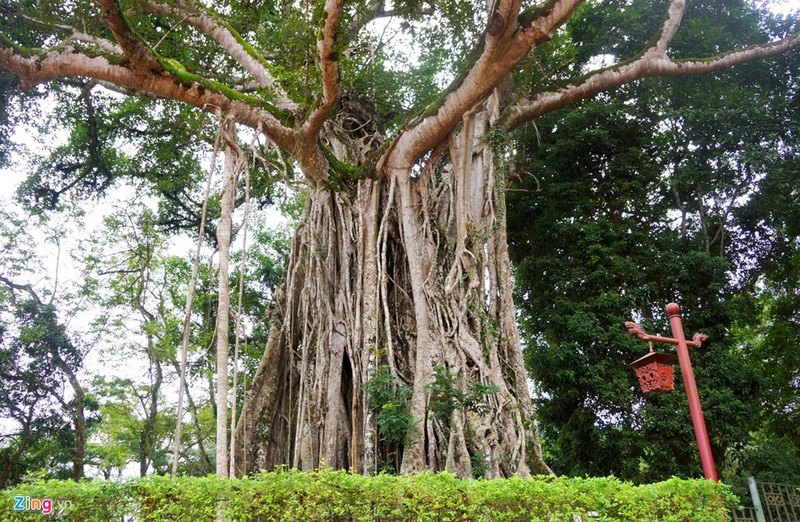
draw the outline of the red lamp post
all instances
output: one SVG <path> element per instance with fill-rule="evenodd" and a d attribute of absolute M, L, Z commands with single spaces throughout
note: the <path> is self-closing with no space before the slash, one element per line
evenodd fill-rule
<path fill-rule="evenodd" d="M 680 307 L 675 303 L 670 303 L 666 307 L 674 339 L 648 335 L 640 325 L 630 322 L 625 323 L 629 332 L 646 341 L 672 344 L 677 346 L 678 359 L 686 391 L 692 421 L 700 455 L 701 463 L 705 478 L 718 481 L 697 389 L 688 351 L 688 346 L 699 348 L 703 341 L 707 339 L 707 335 L 698 333 L 694 335 L 692 341 L 686 341 L 680 317 Z M 669 373 L 658 365 L 664 366 L 670 356 L 665 354 L 653 354 L 651 345 L 651 353 L 630 365 L 636 367 L 640 382 L 645 393 L 654 391 L 660 393 L 672 388 L 670 378 L 668 385 L 658 385 L 666 378 L 659 375 Z M 654 378 L 657 382 L 654 387 L 653 383 Z"/>

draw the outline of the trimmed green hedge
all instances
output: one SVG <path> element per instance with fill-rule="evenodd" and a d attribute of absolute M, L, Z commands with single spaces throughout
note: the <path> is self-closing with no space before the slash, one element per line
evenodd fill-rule
<path fill-rule="evenodd" d="M 709 481 L 672 479 L 661 483 L 637 486 L 611 478 L 514 478 L 502 480 L 460 480 L 449 474 L 421 474 L 403 477 L 384 475 L 367 477 L 342 471 L 325 471 L 303 473 L 294 471 L 263 473 L 253 478 L 225 480 L 214 477 L 171 479 L 159 476 L 115 482 L 95 480 L 79 482 L 51 480 L 26 484 L 0 492 L 0 521 L 43 520 L 42 510 L 14 511 L 17 497 L 51 501 L 51 517 L 62 520 L 104 522 L 115 520 L 203 522 L 214 520 L 218 501 L 223 501 L 229 520 L 238 521 L 385 521 L 565 521 L 582 520 L 648 522 L 710 522 L 726 520 L 727 507 L 736 502 L 729 488 Z"/>

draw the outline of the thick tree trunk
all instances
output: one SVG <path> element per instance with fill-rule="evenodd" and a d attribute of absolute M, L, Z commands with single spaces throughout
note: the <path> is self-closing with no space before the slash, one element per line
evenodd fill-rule
<path fill-rule="evenodd" d="M 309 470 L 325 465 L 371 474 L 394 463 L 400 472 L 448 470 L 458 475 L 495 477 L 550 472 L 542 460 L 511 298 L 512 285 L 505 236 L 503 178 L 495 164 L 498 156 L 484 139 L 496 108 L 490 103 L 466 118 L 462 130 L 434 153 L 420 173 L 388 169 L 375 179 L 341 180 L 336 187 L 319 186 L 311 190 L 293 242 L 282 288 L 276 294 L 271 334 L 237 429 L 238 474 L 282 465 Z M 365 388 L 377 397 L 373 379 L 383 371 L 392 377 L 386 384 L 398 401 L 375 406 Z M 330 148 L 340 159 L 352 162 L 356 154 L 334 141 Z M 386 424 L 387 414 L 394 412 L 394 421 L 409 419 L 405 424 Z M 388 431 L 399 426 L 406 430 L 402 438 Z M 405 402 L 398 390 L 409 390 Z"/>

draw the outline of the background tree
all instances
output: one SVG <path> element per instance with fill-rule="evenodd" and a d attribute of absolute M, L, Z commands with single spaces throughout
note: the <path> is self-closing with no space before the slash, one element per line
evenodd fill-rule
<path fill-rule="evenodd" d="M 523 329 L 531 341 L 525 352 L 531 375 L 540 386 L 539 413 L 555 471 L 570 474 L 611 474 L 639 481 L 653 481 L 673 475 L 700 476 L 680 381 L 675 393 L 642 401 L 634 378 L 625 365 L 643 354 L 644 347 L 626 333 L 620 324 L 634 317 L 655 331 L 668 331 L 662 306 L 677 299 L 684 308 L 687 332 L 702 331 L 711 334 L 709 348 L 692 352 L 715 458 L 727 480 L 741 472 L 754 440 L 764 440 L 763 423 L 790 426 L 774 411 L 793 412 L 797 387 L 790 377 L 793 357 L 781 355 L 780 344 L 767 331 L 781 335 L 779 321 L 763 321 L 769 311 L 771 270 L 791 274 L 798 231 L 786 226 L 797 218 L 790 196 L 798 176 L 785 170 L 796 158 L 796 83 L 787 79 L 797 65 L 790 54 L 769 65 L 760 62 L 704 77 L 652 80 L 626 87 L 537 121 L 537 134 L 525 134 L 517 151 L 520 173 L 509 203 L 510 240 L 522 306 Z M 736 31 L 716 33 L 717 21 L 729 17 L 738 3 L 700 6 L 687 37 L 675 42 L 675 53 L 694 52 L 701 46 L 751 36 L 757 27 L 787 22 L 750 15 L 737 18 Z M 613 17 L 596 8 L 566 25 L 572 37 L 618 32 L 635 26 L 624 12 Z M 777 409 L 766 396 L 787 402 Z M 798 310 L 790 305 L 781 315 L 790 316 Z M 788 369 L 768 368 L 767 359 Z M 743 341 L 749 341 L 751 349 L 743 351 Z M 771 393 L 763 386 L 774 382 Z"/>
<path fill-rule="evenodd" d="M 47 346 L 53 338 L 53 331 L 32 332 L 36 302 L 25 302 L 26 310 L 20 310 L 19 314 L 28 324 L 22 327 L 22 336 L 11 339 L 5 324 L 2 348 L 0 352 L 0 377 L 3 390 L 0 394 L 0 407 L 5 420 L 0 455 L 3 464 L 0 481 L 3 487 L 16 482 L 28 472 L 45 470 L 58 474 L 68 462 L 73 464 L 72 470 L 63 477 L 74 477 L 83 474 L 85 439 L 75 435 L 81 427 L 78 414 L 82 404 L 76 400 L 72 405 L 64 397 L 64 376 Z M 84 410 L 79 412 L 85 425 Z"/>
<path fill-rule="evenodd" d="M 110 379 L 97 375 L 91 382 L 92 391 L 98 399 L 101 422 L 92 430 L 88 452 L 91 456 L 92 464 L 106 480 L 122 477 L 130 463 L 139 462 L 139 472 L 147 471 L 152 463 L 156 472 L 164 470 L 164 453 L 151 450 L 148 445 L 158 439 L 154 436 L 144 438 L 144 434 L 150 434 L 149 425 L 150 417 L 147 412 L 149 389 L 138 385 L 133 380 L 119 377 Z M 161 412 L 160 434 L 169 433 L 169 419 L 163 419 L 165 413 Z M 164 420 L 167 421 L 167 432 L 163 431 Z M 161 467 L 154 463 L 161 460 Z"/>
<path fill-rule="evenodd" d="M 91 410 L 97 407 L 86 395 L 78 374 L 88 347 L 69 334 L 63 320 L 58 316 L 54 299 L 58 288 L 58 275 L 47 289 L 37 288 L 29 281 L 38 279 L 41 286 L 51 281 L 34 274 L 38 259 L 33 250 L 36 242 L 33 223 L 26 223 L 12 211 L 2 208 L 0 235 L 7 253 L 0 263 L 0 322 L 3 336 L 0 345 L 0 384 L 3 416 L 11 421 L 6 428 L 0 448 L 4 464 L 0 479 L 0 485 L 18 480 L 25 472 L 47 469 L 56 474 L 65 463 L 71 463 L 71 477 L 76 480 L 83 478 Z M 61 232 L 57 228 L 44 237 L 58 244 Z M 40 295 L 49 295 L 49 301 L 44 301 Z M 30 458 L 39 451 L 41 458 Z"/>
<path fill-rule="evenodd" d="M 157 215 L 134 197 L 122 208 L 105 217 L 103 225 L 91 238 L 83 243 L 79 261 L 82 267 L 83 291 L 100 310 L 93 322 L 94 331 L 117 340 L 108 347 L 107 360 L 122 356 L 147 363 L 142 368 L 144 382 L 127 377 L 108 380 L 101 375 L 97 380 L 97 393 L 103 397 L 103 409 L 111 418 L 121 414 L 125 419 L 106 418 L 110 431 L 105 434 L 111 444 L 119 444 L 119 437 L 135 435 L 138 446 L 131 459 L 139 462 L 139 476 L 144 476 L 155 461 L 157 452 L 163 452 L 163 447 L 159 447 L 165 436 L 160 411 L 164 407 L 163 386 L 169 362 L 174 358 L 174 345 L 179 337 L 176 305 L 184 298 L 179 287 L 185 277 L 185 266 L 167 255 L 168 241 L 156 228 Z M 133 400 L 133 405 L 119 404 L 126 399 Z M 120 458 L 111 447 L 111 457 Z"/>
<path fill-rule="evenodd" d="M 263 157 L 304 182 L 307 201 L 293 240 L 281 290 L 276 293 L 272 327 L 239 430 L 242 471 L 284 464 L 309 469 L 325 464 L 374 473 L 381 450 L 375 415 L 363 388 L 382 366 L 387 366 L 394 388 L 412 387 L 407 410 L 413 421 L 399 451 L 400 472 L 448 469 L 461 476 L 471 476 L 478 455 L 489 476 L 550 472 L 541 455 L 513 309 L 505 221 L 505 184 L 511 168 L 512 131 L 530 121 L 605 91 L 651 76 L 712 72 L 750 60 L 779 54 L 800 44 L 790 24 L 765 24 L 748 33 L 747 45 L 725 41 L 703 42 L 702 50 L 683 55 L 677 44 L 700 34 L 693 26 L 693 13 L 682 0 L 665 3 L 585 4 L 579 0 L 555 0 L 539 6 L 504 0 L 488 7 L 481 2 L 388 5 L 334 0 L 312 5 L 227 2 L 217 11 L 190 0 L 172 3 L 100 1 L 37 7 L 23 3 L 2 7 L 0 65 L 16 77 L 20 88 L 42 85 L 68 100 L 83 99 L 81 112 L 69 121 L 74 141 L 51 178 L 62 187 L 54 196 L 104 186 L 136 164 L 113 152 L 132 142 L 109 125 L 102 143 L 91 82 L 144 99 L 150 113 L 207 111 L 265 136 Z M 429 410 L 437 374 L 452 376 L 461 395 L 486 385 L 481 415 L 464 407 L 444 418 Z M 592 15 L 593 10 L 613 22 L 619 13 L 637 13 L 636 24 L 614 27 L 632 31 L 590 32 L 603 24 L 590 23 L 580 45 L 566 41 L 566 21 Z M 400 32 L 420 44 L 418 61 L 387 44 L 376 20 L 397 15 Z M 756 12 L 742 1 L 721 6 L 720 30 L 736 30 L 739 19 Z M 154 138 L 158 128 L 151 119 L 138 119 L 120 127 Z M 49 182 L 31 184 L 25 192 L 53 203 Z M 108 116 L 129 102 L 108 97 Z M 181 139 L 200 140 L 204 126 L 196 125 Z M 611 55 L 608 68 L 597 60 Z M 182 102 L 180 110 L 163 100 Z"/>

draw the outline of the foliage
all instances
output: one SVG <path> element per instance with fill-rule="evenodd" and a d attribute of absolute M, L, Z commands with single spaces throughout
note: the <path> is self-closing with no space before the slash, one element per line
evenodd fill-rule
<path fill-rule="evenodd" d="M 27 472 L 45 470 L 56 478 L 70 476 L 67 466 L 76 458 L 76 433 L 72 425 L 80 408 L 80 416 L 84 415 L 84 403 L 77 404 L 75 398 L 64 390 L 68 372 L 76 373 L 82 365 L 83 351 L 67 334 L 65 326 L 59 321 L 54 306 L 43 304 L 31 298 L 15 303 L 14 314 L 16 335 L 0 344 L 0 413 L 11 422 L 5 425 L 0 450 L 0 457 L 4 470 L 0 483 L 16 482 Z M 87 409 L 97 410 L 96 404 L 90 402 Z"/>
<path fill-rule="evenodd" d="M 76 375 L 82 368 L 88 345 L 80 336 L 68 330 L 69 314 L 60 313 L 57 300 L 58 281 L 39 275 L 42 258 L 36 250 L 37 243 L 43 240 L 59 249 L 64 229 L 45 217 L 28 221 L 10 207 L 0 209 L 0 237 L 6 249 L 0 264 L 0 415 L 4 420 L 0 434 L 0 487 L 17 482 L 27 473 L 39 473 L 49 477 L 64 478 L 83 474 L 86 429 L 96 423 L 97 403 L 90 397 L 85 397 Z"/>
<path fill-rule="evenodd" d="M 169 239 L 158 230 L 156 213 L 137 198 L 131 198 L 124 208 L 116 208 L 104 218 L 102 226 L 83 242 L 76 256 L 82 267 L 82 295 L 96 307 L 92 329 L 103 338 L 112 340 L 101 349 L 105 360 L 141 364 L 136 376 L 115 377 L 95 376 L 93 386 L 104 414 L 104 421 L 95 429 L 93 449 L 96 453 L 95 463 L 107 479 L 115 468 L 119 473 L 130 460 L 138 462 L 140 475 L 146 474 L 151 467 L 158 471 L 165 471 L 168 440 L 175 425 L 165 417 L 166 401 L 162 382 L 173 375 L 173 366 L 177 366 L 175 348 L 181 341 L 179 318 L 185 302 L 183 288 L 188 278 L 188 268 L 182 259 L 168 254 Z M 199 338 L 196 326 L 192 332 Z"/>
<path fill-rule="evenodd" d="M 747 477 L 754 477 L 760 482 L 769 482 L 795 485 L 800 483 L 800 454 L 792 443 L 784 439 L 775 438 L 774 434 L 769 432 L 761 432 L 756 434 L 750 443 L 732 452 L 726 459 L 727 465 L 720 473 L 722 480 L 731 485 L 732 491 L 743 500 L 743 505 L 749 505 L 750 495 L 747 483 Z"/>
<path fill-rule="evenodd" d="M 150 411 L 151 403 L 151 394 L 159 390 L 152 390 L 152 385 L 137 383 L 129 378 L 106 378 L 97 374 L 90 385 L 98 401 L 101 420 L 92 431 L 92 440 L 87 451 L 90 455 L 89 460 L 106 479 L 121 477 L 127 465 L 133 462 L 140 463 L 140 471 L 160 473 L 166 472 L 169 453 L 168 448 L 174 428 L 174 411 L 164 407 L 164 397 L 159 394 L 157 411 Z"/>
<path fill-rule="evenodd" d="M 671 480 L 637 487 L 613 478 L 518 478 L 487 480 L 459 480 L 446 473 L 434 474 L 425 473 L 403 477 L 384 475 L 366 477 L 342 471 L 323 471 L 302 473 L 294 471 L 263 473 L 252 478 L 223 480 L 215 477 L 170 479 L 158 476 L 119 482 L 96 481 L 74 482 L 43 481 L 26 484 L 0 492 L 0 520 L 40 520 L 41 512 L 13 512 L 14 496 L 51 500 L 56 513 L 60 505 L 69 519 L 77 522 L 109 520 L 132 516 L 141 521 L 170 520 L 208 520 L 213 518 L 220 500 L 230 521 L 287 520 L 417 520 L 421 521 L 490 520 L 567 520 L 593 513 L 603 521 L 708 522 L 727 520 L 727 507 L 737 501 L 726 486 L 705 480 Z"/>
<path fill-rule="evenodd" d="M 634 377 L 624 366 L 641 355 L 646 347 L 623 330 L 622 322 L 637 319 L 651 332 L 668 331 L 662 306 L 673 299 L 682 304 L 687 335 L 700 330 L 712 336 L 706 349 L 691 353 L 716 460 L 724 466 L 725 455 L 744 446 L 760 422 L 751 412 L 797 411 L 780 407 L 762 408 L 765 379 L 775 383 L 774 400 L 796 401 L 790 375 L 767 369 L 770 360 L 788 372 L 797 367 L 782 349 L 768 357 L 758 345 L 770 350 L 781 346 L 776 337 L 756 336 L 770 344 L 751 343 L 751 354 L 743 353 L 728 332 L 752 323 L 754 283 L 771 264 L 791 273 L 792 245 L 798 233 L 781 225 L 784 220 L 796 220 L 794 206 L 762 205 L 774 182 L 791 191 L 796 176 L 787 176 L 778 158 L 796 157 L 794 134 L 779 130 L 793 112 L 781 91 L 773 91 L 771 100 L 749 104 L 743 100 L 754 95 L 755 75 L 769 83 L 777 73 L 756 65 L 729 76 L 724 84 L 707 78 L 670 80 L 647 92 L 635 86 L 578 105 L 554 119 L 541 118 L 536 136 L 529 135 L 517 159 L 531 175 L 509 199 L 511 257 L 515 260 L 523 328 L 530 340 L 525 356 L 532 376 L 540 386 L 539 416 L 553 467 L 558 473 L 614 474 L 628 479 L 650 481 L 674 475 L 695 476 L 700 472 L 688 441 L 693 441 L 680 379 L 673 394 L 641 400 Z M 764 321 L 762 331 L 778 333 L 779 321 Z M 798 309 L 791 306 L 780 315 L 788 317 Z M 775 425 L 792 426 L 784 420 L 775 416 Z M 765 212 L 776 225 L 765 227 Z"/>
<path fill-rule="evenodd" d="M 0 264 L 0 301 L 1 307 L 0 382 L 18 384 L 7 388 L 0 414 L 4 419 L 0 458 L 9 483 L 16 483 L 28 474 L 44 472 L 47 477 L 67 478 L 75 436 L 70 420 L 70 397 L 62 371 L 39 353 L 53 346 L 76 371 L 82 364 L 88 346 L 64 344 L 79 337 L 67 334 L 63 324 L 69 321 L 55 316 L 55 304 L 40 307 L 27 299 L 30 293 L 52 299 L 56 287 L 60 290 L 57 303 L 73 313 L 79 310 L 91 309 L 90 333 L 98 347 L 90 356 L 103 358 L 104 368 L 94 373 L 91 386 L 85 388 L 90 430 L 84 463 L 107 478 L 120 475 L 128 463 L 137 462 L 141 474 L 167 470 L 168 443 L 174 429 L 173 376 L 177 371 L 176 348 L 180 343 L 179 323 L 185 303 L 185 288 L 189 270 L 187 263 L 174 254 L 173 238 L 163 232 L 163 223 L 145 191 L 129 189 L 125 205 L 112 208 L 97 228 L 74 248 L 63 230 L 73 221 L 59 219 L 65 214 L 48 213 L 26 214 L 9 206 L 2 209 L 2 239 L 6 254 Z M 262 219 L 254 218 L 251 225 L 243 299 L 245 327 L 252 325 L 243 364 L 247 378 L 240 378 L 239 401 L 258 364 L 258 346 L 266 336 L 261 318 L 267 315 L 272 293 L 279 282 L 289 240 L 286 229 L 268 230 Z M 204 351 L 214 334 L 215 304 L 211 269 L 204 266 L 191 326 L 193 353 L 188 371 L 191 379 L 202 385 L 213 364 Z M 212 468 L 199 445 L 207 444 L 213 431 L 213 408 L 195 387 L 195 396 L 189 398 L 190 427 L 184 431 L 181 472 L 203 476 Z M 41 275 L 43 266 L 37 247 L 43 244 L 67 251 L 81 272 L 78 281 L 72 269 L 54 281 Z M 110 377 L 119 363 L 131 368 L 133 360 L 140 370 L 136 376 Z M 238 292 L 238 256 L 234 278 Z"/>
<path fill-rule="evenodd" d="M 459 389 L 456 377 L 452 374 L 443 365 L 436 365 L 434 369 L 434 381 L 426 387 L 430 392 L 429 408 L 435 418 L 449 422 L 453 413 L 458 410 L 475 412 L 480 415 L 485 415 L 487 407 L 483 397 L 488 394 L 496 393 L 500 390 L 497 386 L 478 383 L 471 384 L 466 392 Z"/>
<path fill-rule="evenodd" d="M 403 444 L 414 425 L 414 420 L 409 409 L 412 390 L 409 386 L 399 384 L 392 375 L 387 365 L 381 365 L 372 375 L 368 381 L 362 386 L 367 395 L 367 405 L 376 415 L 376 422 L 379 429 L 380 437 L 388 443 Z"/>
<path fill-rule="evenodd" d="M 662 306 L 673 299 L 682 305 L 686 334 L 702 331 L 711 337 L 705 348 L 691 353 L 715 460 L 724 473 L 742 472 L 761 449 L 791 439 L 796 454 L 797 399 L 796 348 L 798 212 L 792 194 L 797 194 L 797 163 L 796 84 L 785 79 L 797 64 L 786 56 L 772 67 L 757 63 L 711 76 L 647 80 L 597 97 L 537 121 L 536 133 L 521 129 L 515 158 L 525 180 L 509 194 L 509 241 L 516 270 L 522 327 L 527 337 L 526 364 L 538 387 L 538 404 L 545 449 L 557 474 L 610 474 L 636 481 L 651 481 L 673 476 L 700 476 L 679 372 L 674 393 L 642 399 L 632 372 L 624 366 L 644 353 L 647 347 L 624 331 L 623 321 L 636 320 L 652 333 L 669 331 Z M 570 22 L 566 36 L 580 64 L 600 55 L 625 56 L 653 31 L 653 4 L 635 1 L 627 9 L 609 10 L 605 4 L 585 4 Z M 752 37 L 762 22 L 745 2 L 731 1 L 719 5 L 693 4 L 694 16 L 675 43 L 674 52 L 691 57 L 712 42 L 721 49 L 731 48 Z M 768 17 L 765 24 L 779 26 L 786 21 Z"/>

